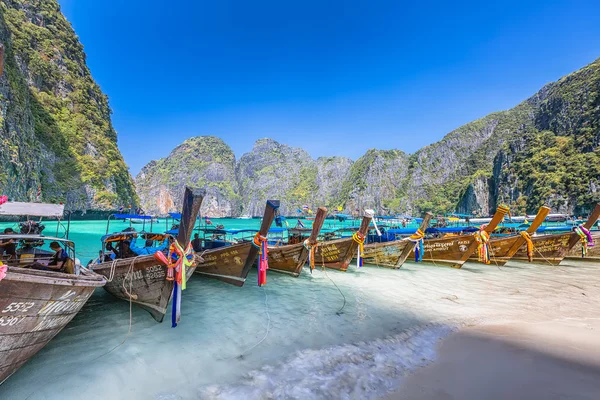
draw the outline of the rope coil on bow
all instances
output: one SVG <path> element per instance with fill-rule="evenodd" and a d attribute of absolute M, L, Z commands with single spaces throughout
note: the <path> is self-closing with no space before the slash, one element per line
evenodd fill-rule
<path fill-rule="evenodd" d="M 267 237 L 260 235 L 260 232 L 257 232 L 252 242 L 253 246 L 259 250 L 258 271 L 258 286 L 262 286 L 267 283 L 266 276 L 267 271 L 268 267 L 268 254 Z"/>
<path fill-rule="evenodd" d="M 590 247 L 594 246 L 593 239 L 591 233 L 582 225 L 580 225 L 573 230 L 579 235 L 581 243 L 582 257 L 583 258 L 587 255 L 588 247 Z"/>
<path fill-rule="evenodd" d="M 489 247 L 489 233 L 484 230 L 484 225 L 479 231 L 473 233 L 474 237 L 478 244 L 478 261 L 486 264 L 490 264 Z"/>
<path fill-rule="evenodd" d="M 357 262 L 357 266 L 362 268 L 363 264 L 363 258 L 364 248 L 365 236 L 363 233 L 359 232 L 355 232 L 352 237 L 353 241 L 357 243 L 358 245 Z"/>
<path fill-rule="evenodd" d="M 315 267 L 315 253 L 317 248 L 319 244 L 320 243 L 316 242 L 313 244 L 310 243 L 309 239 L 305 239 L 303 243 L 304 248 L 308 250 L 309 251 L 309 255 L 308 259 L 311 272 L 311 275 Z"/>
<path fill-rule="evenodd" d="M 422 259 L 424 252 L 424 240 L 425 234 L 419 227 L 416 232 L 408 237 L 407 239 L 414 244 L 415 262 L 419 262 L 423 260 Z"/>
<path fill-rule="evenodd" d="M 526 242 L 527 253 L 528 261 L 531 262 L 533 261 L 534 248 L 534 244 L 529 233 L 525 231 L 519 231 L 520 234 Z"/>

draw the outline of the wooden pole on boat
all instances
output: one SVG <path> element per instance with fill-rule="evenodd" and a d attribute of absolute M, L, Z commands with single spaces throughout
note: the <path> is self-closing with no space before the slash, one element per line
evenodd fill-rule
<path fill-rule="evenodd" d="M 357 232 L 363 239 L 366 235 L 371 221 L 374 215 L 373 211 L 366 211 L 361 222 L 361 224 Z M 346 257 L 348 259 L 344 263 L 346 266 L 349 265 L 354 255 L 354 251 L 356 251 L 357 259 L 357 267 L 361 266 L 360 265 L 361 259 L 360 248 L 359 244 L 353 238 L 353 241 L 349 248 L 348 253 Z"/>
<path fill-rule="evenodd" d="M 317 244 L 317 239 L 327 214 L 327 208 L 323 207 L 319 207 L 316 214 L 314 222 L 313 222 L 311 234 L 308 239 L 308 243 L 311 245 Z"/>
<path fill-rule="evenodd" d="M 541 206 L 535 218 L 530 225 L 526 231 L 530 235 L 536 232 L 537 230 L 545 220 L 550 211 L 550 208 L 545 206 Z M 523 236 L 519 235 L 519 237 L 515 241 L 506 254 L 505 259 L 507 260 L 513 257 L 520 248 L 526 241 Z"/>
<path fill-rule="evenodd" d="M 494 231 L 497 226 L 503 219 L 505 215 L 508 211 L 508 207 L 503 206 L 499 206 L 491 220 L 484 229 L 486 233 L 490 234 Z M 462 266 L 477 249 L 478 245 L 477 240 L 473 240 L 469 247 L 463 254 L 459 261 L 451 266 L 454 268 L 461 268 Z"/>
<path fill-rule="evenodd" d="M 595 207 L 590 215 L 588 219 L 583 225 L 589 231 L 600 217 L 600 203 L 595 205 Z M 573 232 L 569 240 L 566 252 L 570 251 L 581 239 L 577 233 Z"/>
<path fill-rule="evenodd" d="M 394 267 L 396 269 L 400 268 L 412 251 L 414 246 L 407 245 L 403 250 Z M 431 220 L 433 216 L 431 212 L 426 212 L 424 216 L 421 224 L 419 229 L 424 232 L 428 227 Z"/>
<path fill-rule="evenodd" d="M 274 219 L 277 211 L 280 205 L 280 200 L 267 200 L 263 218 L 260 229 L 258 233 L 261 237 L 266 237 Z M 250 269 L 253 265 L 255 260 L 260 250 L 253 245 L 249 251 L 248 256 L 241 275 L 244 279 L 246 277 Z"/>
<path fill-rule="evenodd" d="M 186 186 L 184 194 L 182 214 L 179 227 L 179 231 L 177 237 L 177 241 L 184 250 L 190 241 L 196 218 L 197 218 L 203 199 L 206 194 L 206 189 L 192 188 Z"/>

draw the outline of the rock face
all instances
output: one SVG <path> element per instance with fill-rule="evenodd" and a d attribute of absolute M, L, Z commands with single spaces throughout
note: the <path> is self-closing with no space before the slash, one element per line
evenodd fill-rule
<path fill-rule="evenodd" d="M 214 215 L 262 214 L 265 201 L 270 198 L 282 200 L 281 213 L 294 216 L 296 209 L 305 204 L 314 209 L 324 204 L 331 210 L 341 208 L 346 214 L 369 207 L 382 214 L 456 211 L 462 213 L 492 214 L 498 204 L 507 203 L 515 213 L 534 213 L 542 205 L 549 205 L 557 212 L 587 213 L 600 198 L 600 59 L 580 70 L 544 87 L 532 97 L 510 110 L 494 113 L 465 125 L 449 133 L 440 141 L 409 155 L 397 150 L 370 150 L 355 162 L 343 157 L 322 157 L 314 161 L 306 151 L 281 144 L 269 139 L 258 140 L 251 152 L 244 154 L 236 164 L 232 153 L 228 159 L 228 171 L 232 171 L 235 163 L 235 173 L 214 173 L 203 167 L 178 179 L 192 183 L 209 181 L 220 182 L 230 189 L 220 192 L 220 200 L 213 204 Z M 166 160 L 149 163 L 137 179 L 139 193 L 147 206 L 149 197 L 169 205 L 173 198 L 173 189 L 164 184 L 158 186 L 156 176 L 165 168 Z M 183 152 L 179 157 L 188 157 L 189 152 Z M 156 210 L 166 210 L 166 206 Z"/>
<path fill-rule="evenodd" d="M 255 142 L 252 151 L 243 155 L 237 164 L 236 175 L 239 183 L 243 214 L 257 215 L 263 215 L 266 199 L 278 199 L 282 201 L 280 212 L 285 215 L 292 215 L 298 206 L 311 202 L 318 188 L 316 184 L 317 174 L 317 166 L 308 153 L 304 150 L 283 145 L 271 139 L 260 139 Z"/>
<path fill-rule="evenodd" d="M 0 79 L 0 192 L 15 200 L 38 200 L 52 202 L 65 202 L 68 209 L 106 209 L 136 203 L 137 199 L 132 180 L 117 146 L 117 137 L 111 123 L 108 100 L 94 81 L 86 64 L 83 48 L 73 30 L 60 11 L 58 3 L 54 0 L 25 1 L 21 0 L 2 0 L 0 4 L 0 40 L 5 46 L 4 74 Z"/>
<path fill-rule="evenodd" d="M 201 214 L 216 217 L 224 217 L 235 216 L 240 213 L 238 187 L 235 177 L 235 156 L 231 148 L 220 139 L 212 136 L 201 136 L 188 139 L 172 151 L 168 157 L 148 163 L 135 178 L 142 208 L 148 213 L 164 215 L 169 212 L 180 211 L 182 206 L 182 198 L 185 186 L 189 185 L 207 188 L 207 195 L 204 200 L 201 209 Z"/>

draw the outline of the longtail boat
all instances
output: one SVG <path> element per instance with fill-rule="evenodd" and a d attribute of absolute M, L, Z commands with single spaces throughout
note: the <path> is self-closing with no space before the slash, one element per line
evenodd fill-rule
<path fill-rule="evenodd" d="M 106 282 L 104 278 L 79 265 L 75 255 L 74 243 L 66 239 L 44 236 L 39 233 L 33 234 L 11 234 L 0 235 L 0 255 L 8 250 L 11 255 L 0 259 L 0 384 L 47 344 L 50 340 L 64 328 L 80 310 L 97 287 L 103 286 Z M 43 217 L 62 215 L 65 206 L 39 203 L 5 203 L 0 206 L 0 215 L 23 215 Z M 52 257 L 56 254 L 55 250 L 48 250 L 48 243 L 57 242 L 69 257 L 60 264 L 56 263 L 57 271 L 47 270 L 53 263 Z M 19 210 L 19 214 L 15 214 L 12 210 Z M 56 214 L 53 210 L 59 210 Z"/>
<path fill-rule="evenodd" d="M 573 227 L 574 231 L 562 233 L 545 235 L 536 235 L 531 238 L 533 246 L 533 255 L 529 257 L 526 245 L 521 246 L 512 259 L 516 261 L 528 261 L 536 263 L 545 264 L 558 265 L 569 252 L 574 248 L 577 243 L 581 243 L 583 249 L 587 248 L 587 244 L 589 239 L 584 233 L 581 228 L 588 232 L 596 222 L 600 216 L 600 204 L 597 204 L 586 222 L 582 225 L 578 227 Z"/>
<path fill-rule="evenodd" d="M 449 266 L 455 268 L 461 268 L 471 255 L 476 251 L 485 249 L 485 243 L 498 224 L 502 221 L 505 215 L 510 210 L 505 206 L 500 206 L 488 224 L 478 231 L 468 235 L 450 236 L 433 239 L 424 239 L 423 246 L 422 261 L 440 265 Z M 414 257 L 414 250 L 410 250 L 413 257 Z"/>
<path fill-rule="evenodd" d="M 122 258 L 90 265 L 91 269 L 107 278 L 106 291 L 121 300 L 130 301 L 149 312 L 156 321 L 162 322 L 167 311 L 167 306 L 172 296 L 174 284 L 174 280 L 168 280 L 168 267 L 156 259 L 153 254 Z M 177 241 L 182 248 L 187 248 L 189 243 L 192 230 L 205 194 L 205 189 L 192 189 L 186 186 L 184 195 L 183 210 Z M 191 266 L 186 269 L 186 280 L 192 275 L 195 267 Z"/>
<path fill-rule="evenodd" d="M 373 216 L 373 212 L 366 212 L 362 220 L 358 230 L 352 237 L 336 239 L 320 243 L 317 247 L 315 253 L 315 265 L 321 266 L 342 271 L 346 271 L 349 265 L 360 246 L 363 246 L 364 240 L 370 223 Z"/>
<path fill-rule="evenodd" d="M 228 283 L 237 286 L 243 286 L 249 271 L 257 257 L 262 239 L 266 240 L 269 229 L 274 219 L 280 203 L 278 200 L 267 200 L 264 214 L 260 228 L 253 241 L 247 241 L 235 244 L 217 248 L 204 250 L 198 253 L 203 260 L 198 262 L 196 269 L 196 273 Z"/>
<path fill-rule="evenodd" d="M 268 247 L 268 255 L 269 269 L 278 272 L 287 273 L 297 277 L 306 263 L 312 251 L 313 255 L 311 261 L 311 267 L 314 267 L 314 253 L 317 247 L 317 239 L 327 214 L 327 209 L 321 206 L 317 211 L 312 227 L 310 231 L 310 236 L 300 242 L 278 246 Z M 293 241 L 298 241 L 299 237 L 295 236 Z"/>
<path fill-rule="evenodd" d="M 489 251 L 489 260 L 495 265 L 503 265 L 511 259 L 519 250 L 524 244 L 531 254 L 533 240 L 532 236 L 542 224 L 545 220 L 550 211 L 550 208 L 542 206 L 526 231 L 523 231 L 518 234 L 505 237 L 495 238 L 491 238 L 488 243 Z M 481 261 L 477 255 L 472 255 L 468 260 L 474 262 Z"/>
<path fill-rule="evenodd" d="M 432 213 L 426 213 L 418 229 L 411 237 L 387 242 L 377 243 L 371 243 L 364 246 L 364 250 L 363 257 L 365 262 L 376 265 L 398 269 L 402 266 L 414 248 L 424 236 L 427 228 L 432 217 Z"/>

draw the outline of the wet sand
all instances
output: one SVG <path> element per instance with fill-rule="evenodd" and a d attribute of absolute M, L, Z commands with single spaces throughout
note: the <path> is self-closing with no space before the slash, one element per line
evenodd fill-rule
<path fill-rule="evenodd" d="M 488 325 L 465 329 L 453 334 L 439 345 L 436 362 L 407 377 L 396 392 L 385 397 L 385 399 L 423 399 L 441 400 L 462 399 L 466 400 L 487 399 L 600 399 L 600 321 L 596 319 L 563 319 L 539 323 L 516 323 L 497 325 Z"/>

